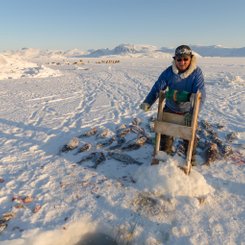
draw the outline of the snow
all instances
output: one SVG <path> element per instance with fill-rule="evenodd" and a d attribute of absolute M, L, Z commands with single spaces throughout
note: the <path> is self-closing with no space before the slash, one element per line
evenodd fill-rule
<path fill-rule="evenodd" d="M 133 118 L 141 118 L 142 127 L 146 129 L 150 118 L 156 115 L 157 104 L 147 114 L 140 111 L 139 106 L 160 74 L 171 62 L 171 56 L 156 58 L 149 57 L 137 58 L 119 57 L 121 63 L 111 64 L 97 64 L 102 58 L 83 58 L 83 64 L 74 64 L 80 59 L 68 58 L 59 52 L 21 51 L 0 53 L 0 89 L 1 93 L 0 124 L 0 218 L 5 214 L 11 212 L 15 216 L 7 222 L 8 226 L 0 233 L 0 244 L 11 245 L 33 244 L 37 245 L 58 244 L 82 244 L 87 233 L 103 233 L 114 239 L 119 244 L 144 244 L 148 245 L 171 244 L 244 244 L 245 238 L 244 214 L 245 192 L 244 145 L 245 141 L 244 98 L 245 58 L 199 58 L 198 62 L 205 75 L 207 94 L 207 101 L 200 114 L 200 119 L 204 119 L 213 124 L 222 124 L 223 128 L 219 129 L 220 136 L 224 138 L 228 133 L 236 132 L 237 136 L 232 146 L 239 156 L 241 161 L 233 158 L 222 158 L 209 165 L 202 165 L 201 159 L 192 170 L 190 176 L 186 176 L 177 166 L 183 159 L 178 156 L 171 157 L 163 153 L 161 163 L 155 167 L 150 165 L 154 145 L 146 144 L 139 149 L 125 152 L 143 165 L 120 162 L 109 157 L 96 168 L 91 168 L 92 161 L 76 164 L 87 152 L 76 154 L 77 150 L 61 152 L 62 147 L 66 144 L 74 145 L 88 143 L 93 144 L 92 151 L 107 152 L 103 149 L 96 149 L 96 144 L 103 139 L 96 136 L 78 137 L 93 127 L 97 127 L 99 132 L 108 129 L 111 137 L 122 124 L 130 125 Z M 127 137 L 136 137 L 131 133 Z"/>
<path fill-rule="evenodd" d="M 144 169 L 139 169 L 138 176 L 136 173 L 136 181 L 139 185 L 138 188 L 144 191 L 153 192 L 158 195 L 164 195 L 174 197 L 179 196 L 198 197 L 207 195 L 213 192 L 213 188 L 209 185 L 207 183 L 204 177 L 194 169 L 192 171 L 190 175 L 188 176 L 178 167 L 178 163 L 174 162 L 173 160 L 169 159 L 166 163 L 152 168 L 152 166 L 145 166 Z"/>
<path fill-rule="evenodd" d="M 19 55 L 18 53 L 16 54 L 0 54 L 0 79 L 15 79 L 27 77 L 34 78 L 55 77 L 62 75 L 59 71 L 55 71 L 43 65 L 39 65 L 35 63 L 27 61 L 27 57 L 30 58 L 37 55 L 38 51 L 31 49 L 24 53 L 26 54 Z"/>

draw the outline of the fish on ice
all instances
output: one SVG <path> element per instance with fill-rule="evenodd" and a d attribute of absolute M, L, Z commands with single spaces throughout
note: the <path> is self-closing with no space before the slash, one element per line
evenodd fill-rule
<path fill-rule="evenodd" d="M 118 161 L 125 162 L 123 163 L 130 164 L 134 164 L 140 165 L 144 164 L 136 160 L 127 154 L 125 154 L 114 152 L 110 152 L 109 151 L 108 156 Z"/>
<path fill-rule="evenodd" d="M 85 137 L 89 137 L 95 135 L 97 132 L 97 128 L 95 127 L 85 132 L 78 137 L 80 138 Z"/>
<path fill-rule="evenodd" d="M 92 148 L 92 144 L 88 143 L 86 143 L 82 145 L 78 150 L 76 154 L 82 153 L 83 152 L 88 151 Z"/>
<path fill-rule="evenodd" d="M 72 138 L 68 143 L 69 144 L 64 145 L 61 150 L 61 152 L 67 152 L 73 150 L 77 148 L 79 144 L 79 139 L 76 137 Z"/>

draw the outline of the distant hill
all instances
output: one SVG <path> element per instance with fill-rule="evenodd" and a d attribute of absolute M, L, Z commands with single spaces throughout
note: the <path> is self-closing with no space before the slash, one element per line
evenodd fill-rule
<path fill-rule="evenodd" d="M 151 45 L 143 45 L 125 44 L 121 44 L 112 49 L 107 49 L 109 48 L 103 49 L 99 49 L 91 51 L 91 52 L 83 56 L 88 57 L 92 57 L 111 56 L 115 56 L 134 57 L 153 57 L 157 58 L 158 57 L 163 57 L 168 58 L 172 55 L 171 54 L 163 52 L 156 47 Z"/>
<path fill-rule="evenodd" d="M 159 48 L 149 45 L 140 45 L 126 44 L 122 44 L 112 49 L 100 49 L 91 51 L 86 54 L 86 57 L 98 57 L 105 56 L 118 55 L 136 57 L 147 57 L 145 56 L 154 57 L 159 57 L 163 56 L 166 57 L 173 56 L 175 48 L 169 48 L 165 47 Z M 245 57 L 245 47 L 241 48 L 229 48 L 223 47 L 219 45 L 206 46 L 190 45 L 193 51 L 198 55 L 205 57 Z"/>
<path fill-rule="evenodd" d="M 219 45 L 205 46 L 194 45 L 190 45 L 191 49 L 195 52 L 199 54 L 200 56 L 207 57 L 245 57 L 245 47 L 241 48 L 229 48 L 223 47 Z M 160 49 L 164 52 L 167 52 L 174 53 L 174 49 L 166 48 L 164 47 Z"/>
<path fill-rule="evenodd" d="M 195 45 L 191 46 L 191 48 L 202 56 L 209 56 L 230 57 L 245 57 L 245 47 L 239 48 L 229 48 L 223 47 L 219 45 L 209 46 L 194 46 Z"/>

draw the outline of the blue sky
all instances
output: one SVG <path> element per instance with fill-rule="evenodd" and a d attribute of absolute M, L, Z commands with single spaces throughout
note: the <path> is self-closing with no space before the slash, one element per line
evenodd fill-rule
<path fill-rule="evenodd" d="M 158 47 L 175 47 L 183 43 L 188 44 L 209 45 L 218 44 L 229 47 L 245 47 L 245 19 L 244 14 L 245 4 L 245 0 L 5 0 L 1 1 L 0 28 L 0 50 L 17 49 L 28 47 L 47 49 L 61 49 L 65 50 L 75 48 L 83 50 L 102 48 L 113 48 L 121 43 L 142 44 L 147 44 L 154 45 Z"/>

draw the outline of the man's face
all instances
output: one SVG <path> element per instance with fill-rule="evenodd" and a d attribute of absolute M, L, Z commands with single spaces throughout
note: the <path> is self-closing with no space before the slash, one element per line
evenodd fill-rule
<path fill-rule="evenodd" d="M 187 70 L 191 62 L 191 56 L 182 56 L 180 57 L 175 57 L 175 62 L 177 69 L 181 72 L 183 72 Z"/>

